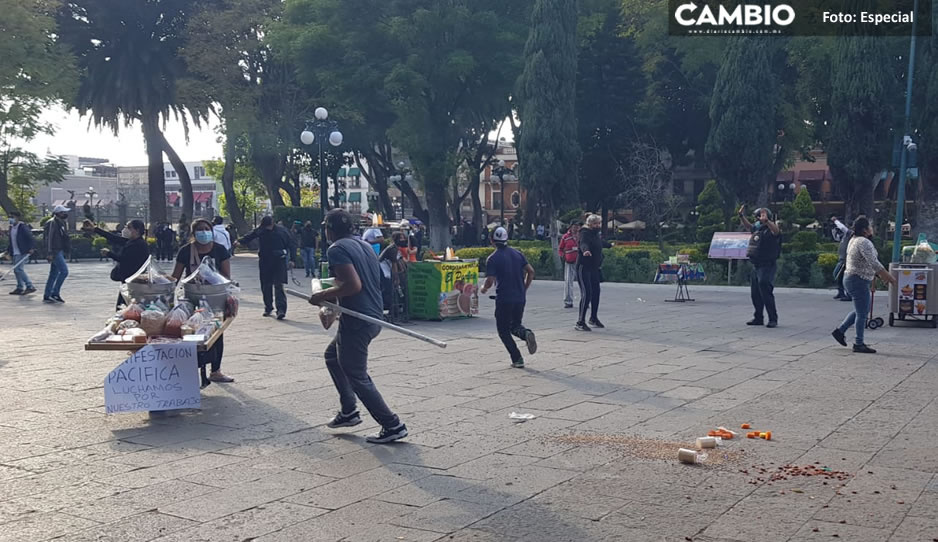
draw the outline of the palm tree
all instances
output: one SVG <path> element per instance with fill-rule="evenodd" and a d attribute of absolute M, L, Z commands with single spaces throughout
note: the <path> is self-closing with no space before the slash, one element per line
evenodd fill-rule
<path fill-rule="evenodd" d="M 163 155 L 164 150 L 174 154 L 165 141 L 160 126 L 172 116 L 183 121 L 188 134 L 188 117 L 197 125 L 207 116 L 210 105 L 207 100 L 195 100 L 185 103 L 179 99 L 177 83 L 186 76 L 186 66 L 179 52 L 183 44 L 186 21 L 200 2 L 194 0 L 74 0 L 63 4 L 58 17 L 61 39 L 72 49 L 80 72 L 78 90 L 71 104 L 82 115 L 89 115 L 96 126 L 106 126 L 117 134 L 121 126 L 128 127 L 138 120 L 141 124 L 148 156 L 149 209 L 152 224 L 167 219 Z M 189 176 L 182 170 L 178 172 L 183 193 L 183 212 L 192 217 L 193 197 Z"/>

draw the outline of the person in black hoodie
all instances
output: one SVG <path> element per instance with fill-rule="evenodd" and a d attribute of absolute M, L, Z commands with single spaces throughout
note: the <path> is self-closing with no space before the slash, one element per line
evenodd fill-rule
<path fill-rule="evenodd" d="M 259 266 L 260 280 L 265 309 L 263 316 L 270 316 L 274 307 L 274 293 L 276 299 L 277 319 L 282 320 L 286 317 L 287 301 L 283 286 L 288 281 L 287 272 L 294 264 L 293 259 L 297 249 L 295 238 L 285 227 L 273 223 L 272 217 L 266 216 L 262 219 L 260 227 L 236 242 L 235 246 L 249 243 L 256 239 L 259 240 Z"/>
<path fill-rule="evenodd" d="M 586 225 L 579 231 L 578 256 L 576 265 L 580 294 L 579 317 L 575 327 L 576 331 L 591 331 L 591 327 L 600 328 L 606 327 L 598 320 L 598 309 L 600 297 L 601 267 L 603 260 L 603 244 L 599 234 L 602 220 L 599 215 L 590 215 L 586 221 Z M 586 312 L 589 307 L 590 315 L 589 326 L 586 321 Z"/>
<path fill-rule="evenodd" d="M 146 241 L 146 229 L 144 223 L 138 219 L 133 219 L 123 229 L 120 235 L 109 232 L 88 221 L 84 222 L 82 230 L 104 237 L 112 247 L 102 249 L 101 254 L 117 262 L 110 274 L 111 280 L 120 283 L 135 274 L 146 262 L 150 255 L 149 247 Z M 118 308 L 124 303 L 119 293 L 117 303 Z"/>

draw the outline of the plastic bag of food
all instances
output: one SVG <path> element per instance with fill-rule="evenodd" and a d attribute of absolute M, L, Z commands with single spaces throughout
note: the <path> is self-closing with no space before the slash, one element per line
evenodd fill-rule
<path fill-rule="evenodd" d="M 936 252 L 926 240 L 916 245 L 911 258 L 911 263 L 930 264 L 936 262 Z"/>
<path fill-rule="evenodd" d="M 165 325 L 163 330 L 163 334 L 168 337 L 180 338 L 183 336 L 182 329 L 183 326 L 191 315 L 186 312 L 185 306 L 181 305 L 176 305 L 167 315 L 165 321 Z"/>
<path fill-rule="evenodd" d="M 239 305 L 240 288 L 232 282 L 226 290 L 227 296 L 225 302 L 224 318 L 234 318 L 238 315 Z"/>
<path fill-rule="evenodd" d="M 216 266 L 214 261 L 211 257 L 207 257 L 202 260 L 200 264 L 194 272 L 181 280 L 185 284 L 212 285 L 222 285 L 232 282 L 216 270 Z"/>
<path fill-rule="evenodd" d="M 328 330 L 335 322 L 339 315 L 334 309 L 327 307 L 321 307 L 319 311 L 319 317 L 324 329 Z M 313 279 L 311 284 L 313 293 L 317 293 L 323 290 L 322 283 L 319 279 Z"/>
<path fill-rule="evenodd" d="M 125 320 L 116 325 L 115 331 L 119 331 L 134 328 L 139 328 L 140 324 L 138 320 Z"/>
<path fill-rule="evenodd" d="M 133 320 L 139 322 L 141 314 L 144 310 L 143 306 L 135 301 L 132 300 L 130 304 L 124 310 L 121 315 L 124 320 Z"/>
<path fill-rule="evenodd" d="M 215 324 L 211 310 L 205 311 L 207 310 L 201 308 L 196 310 L 194 314 L 186 321 L 185 326 L 194 331 L 189 334 L 203 334 L 207 336 L 214 332 L 215 328 Z"/>
<path fill-rule="evenodd" d="M 152 257 L 149 257 L 140 268 L 132 275 L 125 280 L 126 283 L 157 285 L 166 285 L 175 283 L 172 277 L 163 271 Z"/>
<path fill-rule="evenodd" d="M 164 331 L 166 320 L 166 313 L 155 306 L 151 305 L 141 314 L 140 323 L 140 328 L 144 330 L 148 336 L 153 337 L 162 335 Z"/>

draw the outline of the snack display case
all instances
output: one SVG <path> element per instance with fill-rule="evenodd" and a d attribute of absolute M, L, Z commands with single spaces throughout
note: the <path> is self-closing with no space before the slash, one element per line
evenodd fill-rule
<path fill-rule="evenodd" d="M 889 325 L 893 327 L 895 320 L 927 322 L 933 327 L 938 327 L 938 264 L 890 263 L 889 272 L 899 281 L 897 286 L 890 285 L 889 292 Z"/>

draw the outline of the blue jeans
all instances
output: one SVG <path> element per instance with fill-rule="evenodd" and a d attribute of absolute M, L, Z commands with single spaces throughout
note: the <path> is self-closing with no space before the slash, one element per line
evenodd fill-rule
<path fill-rule="evenodd" d="M 33 285 L 28 276 L 24 268 L 26 264 L 25 263 L 14 269 L 14 273 L 17 280 L 17 289 L 23 290 L 24 289 L 32 289 Z M 30 254 L 22 254 L 14 256 L 13 262 L 14 266 L 19 264 L 24 260 L 28 260 Z"/>
<path fill-rule="evenodd" d="M 860 345 L 864 344 L 864 332 L 870 310 L 871 298 L 871 281 L 852 274 L 849 274 L 844 276 L 844 287 L 848 295 L 852 297 L 854 308 L 845 318 L 839 327 L 840 331 L 845 333 L 854 323 L 856 327 L 856 333 L 855 344 Z"/>
<path fill-rule="evenodd" d="M 311 277 L 315 276 L 316 266 L 316 262 L 315 257 L 316 251 L 314 247 L 301 247 L 301 253 L 304 264 L 306 275 L 307 277 Z"/>
<path fill-rule="evenodd" d="M 45 286 L 44 297 L 59 296 L 61 287 L 69 272 L 64 253 L 63 251 L 56 251 L 52 259 L 50 266 L 50 272 Z"/>

